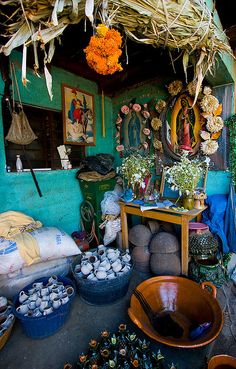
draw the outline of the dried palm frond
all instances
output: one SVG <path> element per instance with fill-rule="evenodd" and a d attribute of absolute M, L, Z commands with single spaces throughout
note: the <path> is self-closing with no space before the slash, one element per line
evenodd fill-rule
<path fill-rule="evenodd" d="M 12 15 L 6 21 L 7 26 L 5 36 L 11 35 L 10 39 L 0 50 L 7 55 L 15 48 L 26 43 L 38 41 L 44 44 L 51 41 L 63 32 L 67 25 L 79 23 L 87 14 L 91 20 L 97 15 L 102 21 L 109 18 L 109 26 L 122 27 L 127 36 L 136 42 L 147 44 L 156 47 L 168 48 L 170 52 L 177 49 L 182 54 L 184 71 L 187 79 L 187 69 L 190 58 L 195 60 L 195 71 L 194 79 L 196 83 L 196 89 L 195 102 L 206 74 L 213 72 L 215 62 L 219 54 L 224 53 L 233 54 L 226 37 L 222 30 L 217 27 L 214 21 L 212 13 L 203 0 L 158 0 L 109 0 L 108 5 L 101 11 L 96 10 L 101 7 L 101 0 L 20 0 L 0 1 L 0 5 L 12 6 Z M 51 51 L 49 59 L 53 56 Z M 92 15 L 93 5 L 95 10 Z"/>

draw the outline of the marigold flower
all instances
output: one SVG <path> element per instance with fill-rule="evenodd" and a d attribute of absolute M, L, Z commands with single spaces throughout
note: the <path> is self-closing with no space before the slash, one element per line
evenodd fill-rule
<path fill-rule="evenodd" d="M 88 64 L 88 65 L 98 73 L 103 75 L 112 74 L 117 71 L 121 71 L 122 69 L 121 65 L 117 62 L 122 52 L 120 49 L 122 42 L 122 38 L 119 32 L 113 29 L 109 29 L 104 25 L 99 25 L 97 28 L 97 35 L 91 37 L 89 44 L 84 50 Z"/>

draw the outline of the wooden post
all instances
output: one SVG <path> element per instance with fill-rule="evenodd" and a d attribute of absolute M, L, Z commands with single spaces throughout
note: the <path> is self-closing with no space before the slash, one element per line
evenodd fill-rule
<path fill-rule="evenodd" d="M 106 136 L 105 121 L 105 104 L 104 93 L 102 89 L 102 137 L 105 137 Z"/>

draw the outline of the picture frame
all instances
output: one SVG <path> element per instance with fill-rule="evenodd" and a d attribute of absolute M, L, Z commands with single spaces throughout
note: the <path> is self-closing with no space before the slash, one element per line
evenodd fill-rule
<path fill-rule="evenodd" d="M 183 150 L 189 151 L 190 157 L 196 155 L 199 150 L 201 141 L 200 132 L 202 128 L 203 124 L 200 113 L 200 108 L 197 103 L 193 107 L 193 98 L 186 92 L 185 92 L 171 98 L 165 110 L 160 117 L 163 123 L 162 126 L 162 140 L 164 151 L 172 158 L 179 161 Z"/>
<path fill-rule="evenodd" d="M 88 92 L 79 89 L 79 88 L 66 85 L 67 84 L 62 84 L 62 102 L 63 124 L 63 143 L 72 145 L 95 146 L 96 142 L 96 127 L 95 122 L 94 99 L 94 95 Z"/>

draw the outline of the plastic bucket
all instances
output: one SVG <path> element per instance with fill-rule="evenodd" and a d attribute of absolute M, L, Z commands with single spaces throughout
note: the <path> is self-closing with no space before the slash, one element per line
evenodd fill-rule
<path fill-rule="evenodd" d="M 37 317 L 31 317 L 25 316 L 17 312 L 16 309 L 19 305 L 18 294 L 14 299 L 14 314 L 19 320 L 23 330 L 26 335 L 31 338 L 36 339 L 41 339 L 50 336 L 60 329 L 65 322 L 68 317 L 70 310 L 71 302 L 75 295 L 75 292 L 66 304 L 62 305 L 56 310 L 55 310 L 50 314 L 45 316 Z M 71 279 L 63 277 L 58 276 L 58 281 L 63 283 L 65 285 L 70 285 L 76 288 L 75 284 Z M 38 282 L 42 282 L 46 285 L 49 277 L 45 277 L 37 280 L 32 283 L 24 288 L 23 291 L 27 292 L 28 289 L 32 287 L 33 283 Z"/>
<path fill-rule="evenodd" d="M 78 277 L 73 270 L 73 274 L 77 284 L 79 294 L 84 301 L 92 305 L 105 305 L 113 303 L 125 296 L 128 290 L 133 268 L 132 268 L 127 272 L 119 275 L 113 279 L 103 280 L 97 280 L 95 281 Z"/>

